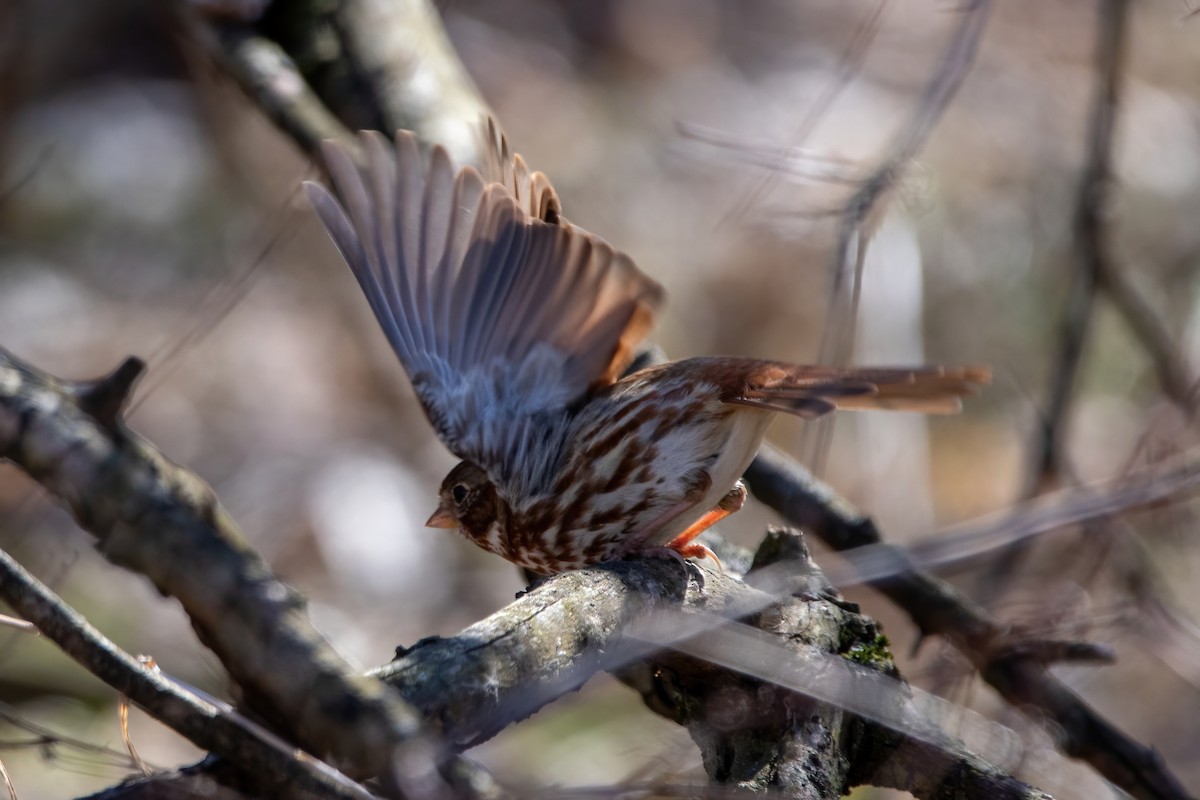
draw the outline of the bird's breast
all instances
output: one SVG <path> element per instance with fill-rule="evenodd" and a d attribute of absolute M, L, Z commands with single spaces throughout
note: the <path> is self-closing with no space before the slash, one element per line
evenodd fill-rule
<path fill-rule="evenodd" d="M 719 499 L 729 490 L 756 451 L 769 414 L 720 403 L 716 392 L 694 382 L 689 384 L 652 386 L 596 399 L 582 410 L 551 488 L 541 496 L 513 503 L 513 515 L 508 533 L 509 559 L 542 573 L 554 572 L 614 559 L 624 550 L 631 537 L 648 532 L 648 528 L 685 497 L 696 497 L 698 476 L 713 479 L 707 492 Z M 684 527 L 709 508 L 705 505 L 675 521 Z M 655 534 L 653 542 L 667 541 Z"/>

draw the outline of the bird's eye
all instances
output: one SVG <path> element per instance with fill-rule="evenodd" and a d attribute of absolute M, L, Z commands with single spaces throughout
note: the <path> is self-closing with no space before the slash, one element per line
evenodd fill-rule
<path fill-rule="evenodd" d="M 457 504 L 461 504 L 465 499 L 468 493 L 468 490 L 465 484 L 459 483 L 453 486 L 451 492 L 453 500 Z"/>

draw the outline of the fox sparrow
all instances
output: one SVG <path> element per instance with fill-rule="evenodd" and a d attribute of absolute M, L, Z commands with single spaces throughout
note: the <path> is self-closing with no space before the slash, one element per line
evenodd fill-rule
<path fill-rule="evenodd" d="M 624 254 L 560 216 L 560 201 L 544 175 L 531 171 L 490 122 L 483 166 L 456 170 L 440 146 L 424 159 L 411 132 L 398 132 L 393 147 L 379 134 L 360 134 L 361 166 L 345 146 L 327 142 L 322 153 L 339 200 L 314 182 L 305 184 L 309 199 L 354 274 L 402 364 L 431 423 L 450 450 L 464 460 L 445 477 L 429 526 L 457 529 L 476 544 L 536 573 L 548 574 L 641 553 L 711 555 L 694 537 L 741 506 L 746 493 L 738 479 L 754 457 L 774 411 L 812 418 L 840 408 L 951 412 L 989 375 L 985 367 L 848 369 L 796 365 L 744 357 L 694 358 L 651 367 L 622 378 L 663 294 Z"/>

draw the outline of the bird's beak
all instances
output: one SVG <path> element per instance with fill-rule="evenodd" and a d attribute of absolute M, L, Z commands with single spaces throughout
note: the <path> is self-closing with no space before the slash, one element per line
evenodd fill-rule
<path fill-rule="evenodd" d="M 443 506 L 439 506 L 426 522 L 426 527 L 437 528 L 455 528 L 457 523 L 452 514 Z"/>

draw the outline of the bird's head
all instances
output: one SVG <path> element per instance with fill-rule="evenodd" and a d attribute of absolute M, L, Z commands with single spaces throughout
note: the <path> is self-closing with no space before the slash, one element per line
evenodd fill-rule
<path fill-rule="evenodd" d="M 453 529 L 457 528 L 466 536 L 487 549 L 495 551 L 504 544 L 500 526 L 504 522 L 503 502 L 485 471 L 473 463 L 464 461 L 455 466 L 442 482 L 439 492 L 439 505 L 426 523 L 428 527 Z"/>

